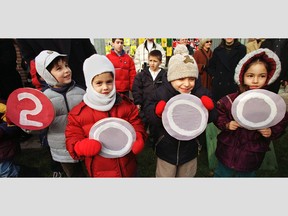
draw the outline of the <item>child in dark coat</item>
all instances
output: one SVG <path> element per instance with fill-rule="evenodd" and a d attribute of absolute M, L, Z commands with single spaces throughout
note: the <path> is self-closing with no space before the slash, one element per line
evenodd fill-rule
<path fill-rule="evenodd" d="M 248 91 L 252 91 L 256 89 L 267 89 L 269 85 L 277 79 L 281 70 L 281 64 L 277 55 L 268 49 L 258 49 L 247 54 L 244 58 L 240 60 L 236 68 L 234 77 L 235 81 L 239 86 L 239 91 L 225 96 L 218 101 L 217 104 L 218 118 L 214 123 L 221 131 L 217 138 L 216 156 L 218 160 L 218 164 L 215 169 L 214 176 L 217 177 L 252 177 L 256 176 L 256 172 L 261 165 L 266 154 L 269 150 L 269 143 L 283 134 L 288 123 L 288 117 L 287 112 L 282 120 L 277 124 L 273 126 L 256 130 L 247 129 L 241 126 L 232 116 L 232 102 L 242 93 Z"/>
<path fill-rule="evenodd" d="M 198 77 L 198 68 L 195 59 L 186 52 L 180 54 L 178 53 L 172 56 L 169 61 L 167 76 L 164 76 L 162 85 L 156 89 L 148 102 L 147 108 L 145 110 L 146 116 L 150 125 L 153 125 L 156 142 L 155 145 L 155 151 L 157 156 L 156 173 L 156 177 L 194 177 L 197 170 L 197 161 L 199 141 L 198 137 L 187 140 L 180 140 L 172 136 L 166 131 L 162 122 L 162 113 L 168 101 L 173 97 L 180 94 L 191 94 L 201 98 L 203 105 L 209 110 L 209 117 L 208 121 L 210 122 L 214 120 L 216 116 L 216 110 L 214 107 L 214 103 L 210 98 L 211 96 L 208 89 L 201 86 L 200 82 L 196 81 Z"/>

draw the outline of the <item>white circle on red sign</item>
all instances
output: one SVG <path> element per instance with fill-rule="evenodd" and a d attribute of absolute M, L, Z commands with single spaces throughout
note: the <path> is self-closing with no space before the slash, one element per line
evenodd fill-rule
<path fill-rule="evenodd" d="M 10 120 L 12 122 L 16 125 L 24 129 L 33 130 L 40 130 L 45 128 L 49 126 L 55 117 L 55 113 L 53 105 L 49 98 L 45 94 L 38 90 L 33 88 L 18 88 L 12 92 L 9 96 L 7 100 L 7 111 L 6 115 Z"/>
<path fill-rule="evenodd" d="M 136 139 L 136 133 L 134 127 L 130 123 L 123 119 L 114 117 L 108 117 L 97 122 L 92 126 L 89 132 L 89 138 L 97 140 L 101 142 L 102 146 L 101 150 L 99 154 L 104 157 L 109 158 L 114 158 L 123 157 L 131 151 L 132 145 Z"/>
<path fill-rule="evenodd" d="M 171 98 L 167 103 L 164 109 L 162 116 L 162 122 L 165 129 L 171 136 L 179 140 L 190 140 L 200 135 L 205 129 L 207 125 L 208 119 L 208 111 L 204 106 L 199 98 L 193 95 L 189 94 L 180 94 Z"/>

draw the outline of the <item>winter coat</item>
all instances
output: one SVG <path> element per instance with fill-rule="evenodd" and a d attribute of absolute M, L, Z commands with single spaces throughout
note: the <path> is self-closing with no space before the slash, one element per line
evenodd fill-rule
<path fill-rule="evenodd" d="M 209 62 L 209 66 L 207 70 L 208 74 L 212 77 L 212 91 L 213 99 L 216 101 L 226 95 L 237 91 L 238 87 L 234 80 L 234 75 L 235 69 L 238 63 L 246 54 L 246 46 L 237 41 L 230 47 L 230 51 L 227 50 L 225 46 L 219 46 L 214 49 L 212 57 Z"/>
<path fill-rule="evenodd" d="M 113 50 L 111 50 L 109 54 L 106 55 L 109 60 L 111 61 L 114 66 L 115 70 L 115 79 L 116 91 L 120 93 L 125 92 L 132 91 L 132 87 L 134 79 L 136 74 L 135 65 L 133 59 L 127 54 L 123 51 L 121 55 L 119 57 L 118 54 Z"/>
<path fill-rule="evenodd" d="M 147 107 L 145 111 L 146 116 L 150 125 L 153 125 L 154 132 L 156 141 L 155 146 L 156 155 L 161 159 L 171 164 L 176 165 L 181 165 L 197 157 L 198 153 L 198 145 L 199 141 L 198 138 L 193 139 L 186 141 L 181 141 L 176 139 L 168 134 L 163 125 L 161 119 L 155 113 L 155 108 L 157 104 L 160 100 L 164 100 L 166 102 L 173 97 L 180 93 L 173 88 L 170 82 L 169 83 L 165 75 L 162 80 L 163 84 L 158 88 L 157 88 L 149 100 Z M 195 86 L 191 93 L 199 98 L 204 95 L 211 97 L 210 91 L 203 87 L 197 78 Z M 215 120 L 217 113 L 215 108 L 209 112 L 209 117 L 208 122 L 211 122 Z"/>
<path fill-rule="evenodd" d="M 160 86 L 161 86 L 162 82 L 163 76 L 167 76 L 167 72 L 163 69 L 161 69 L 154 81 L 149 70 L 149 66 L 148 68 L 146 68 L 136 75 L 133 86 L 132 91 L 134 102 L 134 104 L 139 105 L 141 105 L 141 107 L 144 107 L 144 105 L 147 101 L 149 95 L 151 95 L 154 91 L 156 89 Z"/>
<path fill-rule="evenodd" d="M 143 42 L 145 43 L 140 44 L 137 48 L 135 52 L 134 59 L 135 66 L 136 70 L 136 72 L 140 72 L 143 68 L 144 63 L 146 63 L 148 67 L 148 53 L 155 49 L 161 51 L 162 55 L 162 62 L 160 66 L 161 68 L 165 68 L 166 64 L 166 52 L 160 44 L 154 42 L 153 46 L 152 46 L 151 50 L 148 50 L 147 45 L 146 46 L 147 41 Z"/>
<path fill-rule="evenodd" d="M 48 142 L 53 160 L 60 162 L 71 163 L 75 163 L 79 161 L 73 159 L 70 155 L 66 148 L 65 137 L 65 127 L 67 123 L 67 117 L 68 113 L 73 107 L 81 102 L 85 91 L 81 88 L 77 86 L 73 80 L 71 86 L 64 88 L 47 88 L 43 93 L 49 98 L 53 105 L 55 112 L 55 117 L 53 121 L 49 126 L 47 136 Z"/>
<path fill-rule="evenodd" d="M 211 90 L 211 77 L 212 76 L 208 75 L 207 70 L 209 64 L 209 60 L 211 59 L 213 52 L 209 49 L 207 53 L 203 48 L 195 51 L 193 56 L 196 61 L 201 79 L 202 86 L 203 86 L 208 89 Z"/>
<path fill-rule="evenodd" d="M 143 124 L 138 114 L 138 109 L 129 98 L 124 95 L 117 94 L 115 103 L 111 110 L 107 111 L 100 111 L 92 109 L 83 102 L 73 108 L 70 112 L 68 116 L 68 122 L 65 133 L 66 137 L 66 147 L 72 157 L 76 160 L 82 159 L 76 154 L 74 148 L 75 144 L 80 141 L 86 138 L 89 138 L 89 132 L 92 126 L 97 122 L 102 119 L 109 117 L 115 117 L 123 119 L 129 122 L 134 128 L 136 132 L 140 132 L 145 140 L 147 135 L 144 128 Z M 90 177 L 135 177 L 137 165 L 136 158 L 132 151 L 126 155 L 122 157 L 116 158 L 107 158 L 103 157 L 99 154 L 93 157 L 84 157 L 86 168 Z"/>
<path fill-rule="evenodd" d="M 250 172 L 258 170 L 261 165 L 264 158 L 266 152 L 270 150 L 269 145 L 272 140 L 276 139 L 283 134 L 288 123 L 288 116 L 287 112 L 282 121 L 276 125 L 271 127 L 272 133 L 271 137 L 267 138 L 263 137 L 259 131 L 255 130 L 250 130 L 240 127 L 233 131 L 226 129 L 226 124 L 233 120 L 234 120 L 231 111 L 232 103 L 239 94 L 240 93 L 233 93 L 220 99 L 217 104 L 218 118 L 214 123 L 221 131 L 217 138 L 217 146 L 215 154 L 218 160 L 226 166 L 232 169 L 243 172 Z"/>
<path fill-rule="evenodd" d="M 161 86 L 162 82 L 163 76 L 167 76 L 167 72 L 163 69 L 161 69 L 154 81 L 149 70 L 149 66 L 148 68 L 146 68 L 136 75 L 133 86 L 132 91 L 133 98 L 134 102 L 134 104 L 139 105 L 141 106 L 140 115 L 144 123 L 147 121 L 144 112 L 145 107 L 148 100 L 148 96 L 149 98 L 155 90 L 156 89 L 160 86 Z"/>

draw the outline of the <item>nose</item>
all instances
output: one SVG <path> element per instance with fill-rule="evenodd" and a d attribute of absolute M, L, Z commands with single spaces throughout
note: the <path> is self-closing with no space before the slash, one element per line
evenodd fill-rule
<path fill-rule="evenodd" d="M 71 71 L 70 67 L 66 66 L 65 69 L 65 73 L 70 73 Z"/>
<path fill-rule="evenodd" d="M 253 83 L 258 83 L 258 77 L 256 75 L 253 79 Z"/>
<path fill-rule="evenodd" d="M 183 80 L 183 83 L 186 87 L 190 85 L 189 79 L 187 78 Z"/>
<path fill-rule="evenodd" d="M 104 90 L 107 90 L 108 88 L 108 87 L 107 83 L 103 83 L 103 85 L 102 85 Z"/>

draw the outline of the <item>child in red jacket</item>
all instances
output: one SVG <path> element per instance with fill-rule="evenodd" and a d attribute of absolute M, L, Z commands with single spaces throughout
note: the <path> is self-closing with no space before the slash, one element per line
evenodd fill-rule
<path fill-rule="evenodd" d="M 83 67 L 87 89 L 82 102 L 73 108 L 68 115 L 68 122 L 65 133 L 66 137 L 66 147 L 71 156 L 75 159 L 84 159 L 87 170 L 90 177 L 135 177 L 137 169 L 136 155 L 142 151 L 147 135 L 145 131 L 144 126 L 138 114 L 138 109 L 129 98 L 124 95 L 116 93 L 115 80 L 115 72 L 114 67 L 110 60 L 105 56 L 95 54 L 85 60 Z M 104 148 L 99 135 L 99 139 L 90 136 L 91 129 L 97 121 L 98 124 L 109 117 L 120 119 L 130 123 L 134 129 L 136 134 L 136 138 L 132 145 L 131 150 L 122 155 L 111 157 L 105 156 L 102 151 Z M 116 140 L 121 138 L 114 134 L 109 137 L 115 141 L 115 148 L 120 143 Z"/>
<path fill-rule="evenodd" d="M 115 70 L 115 79 L 116 91 L 120 93 L 124 94 L 129 97 L 129 93 L 132 91 L 132 87 L 136 73 L 135 65 L 133 59 L 127 54 L 125 52 L 123 48 L 124 44 L 124 39 L 122 38 L 112 38 L 112 44 L 113 48 L 111 49 L 110 53 L 106 55 L 109 60 L 111 61 L 114 66 Z"/>

